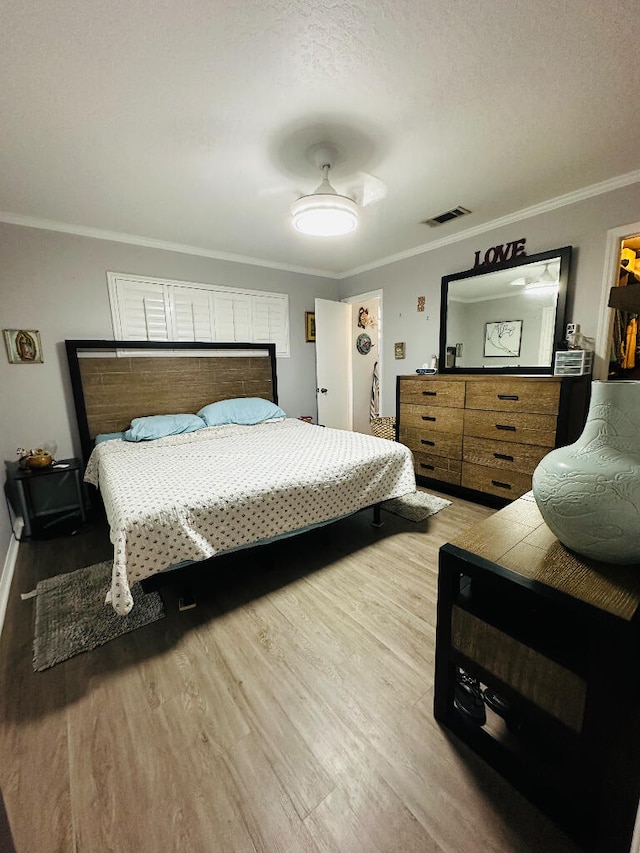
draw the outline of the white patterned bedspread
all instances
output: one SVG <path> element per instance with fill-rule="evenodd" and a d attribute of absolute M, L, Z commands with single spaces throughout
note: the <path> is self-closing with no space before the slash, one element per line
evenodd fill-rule
<path fill-rule="evenodd" d="M 117 613 L 124 615 L 134 606 L 129 585 L 182 561 L 199 561 L 223 552 L 334 519 L 374 504 L 415 491 L 415 478 L 411 452 L 403 444 L 359 433 L 325 428 L 290 419 L 251 426 L 232 425 L 206 428 L 196 432 L 140 443 L 112 440 L 99 443 L 91 454 L 84 479 L 100 489 L 111 531 L 114 554 L 112 586 L 108 597 Z"/>

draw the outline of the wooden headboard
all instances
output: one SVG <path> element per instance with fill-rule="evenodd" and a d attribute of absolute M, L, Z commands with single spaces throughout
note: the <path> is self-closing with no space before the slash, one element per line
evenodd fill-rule
<path fill-rule="evenodd" d="M 92 450 L 96 434 L 125 431 L 133 418 L 157 414 L 194 413 L 209 403 L 236 397 L 260 397 L 278 403 L 275 344 L 228 343 L 65 340 L 83 457 L 86 462 Z"/>

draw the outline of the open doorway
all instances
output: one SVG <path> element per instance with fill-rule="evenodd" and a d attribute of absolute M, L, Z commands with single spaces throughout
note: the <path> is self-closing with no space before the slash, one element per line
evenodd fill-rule
<path fill-rule="evenodd" d="M 378 290 L 346 298 L 338 302 L 320 299 L 315 300 L 316 367 L 318 423 L 330 427 L 371 434 L 371 419 L 380 414 L 380 397 L 383 379 L 382 362 L 382 291 Z"/>
<path fill-rule="evenodd" d="M 612 379 L 640 379 L 640 339 L 637 328 L 640 317 L 640 221 L 609 231 L 607 239 L 607 247 L 596 351 L 596 366 L 594 378 L 601 380 Z"/>
<path fill-rule="evenodd" d="M 353 431 L 371 434 L 371 419 L 379 416 L 383 377 L 382 362 L 382 290 L 376 290 L 346 298 L 342 301 L 351 305 L 351 314 L 350 331 L 352 355 L 352 397 Z"/>

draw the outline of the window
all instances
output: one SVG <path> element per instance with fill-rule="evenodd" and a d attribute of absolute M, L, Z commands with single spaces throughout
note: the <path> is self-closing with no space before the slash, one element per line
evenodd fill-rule
<path fill-rule="evenodd" d="M 204 284 L 195 284 L 107 272 L 107 276 L 115 339 L 128 340 L 275 343 L 277 356 L 289 357 L 289 323 L 288 296 L 284 294 L 240 289 Z"/>

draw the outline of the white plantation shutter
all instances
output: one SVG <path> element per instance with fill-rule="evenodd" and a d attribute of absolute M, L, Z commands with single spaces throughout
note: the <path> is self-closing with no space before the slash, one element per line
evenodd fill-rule
<path fill-rule="evenodd" d="M 169 291 L 172 314 L 172 335 L 171 340 L 191 342 L 192 341 L 203 341 L 208 342 L 214 340 L 212 325 L 212 315 L 209 292 L 198 288 L 174 286 L 170 286 Z"/>
<path fill-rule="evenodd" d="M 118 279 L 115 288 L 115 296 L 119 317 L 119 322 L 123 332 L 122 338 L 133 340 L 143 340 L 166 341 L 170 340 L 169 315 L 169 305 L 165 287 L 161 284 L 145 281 L 133 281 L 125 279 Z M 112 314 L 114 305 L 112 299 Z"/>
<path fill-rule="evenodd" d="M 249 295 L 236 292 L 225 293 L 215 292 L 213 296 L 213 305 L 215 336 L 215 340 L 223 342 L 244 341 L 251 342 L 258 341 L 252 336 L 251 321 L 251 299 Z"/>
<path fill-rule="evenodd" d="M 253 335 L 252 340 L 258 343 L 275 342 L 278 348 L 283 347 L 288 340 L 288 301 L 284 300 L 278 296 L 256 296 L 252 304 Z"/>
<path fill-rule="evenodd" d="M 188 341 L 260 343 L 274 342 L 278 356 L 289 357 L 289 308 L 287 295 L 257 291 L 245 291 L 214 285 L 195 284 L 127 275 L 107 272 L 115 339 L 124 340 Z"/>

